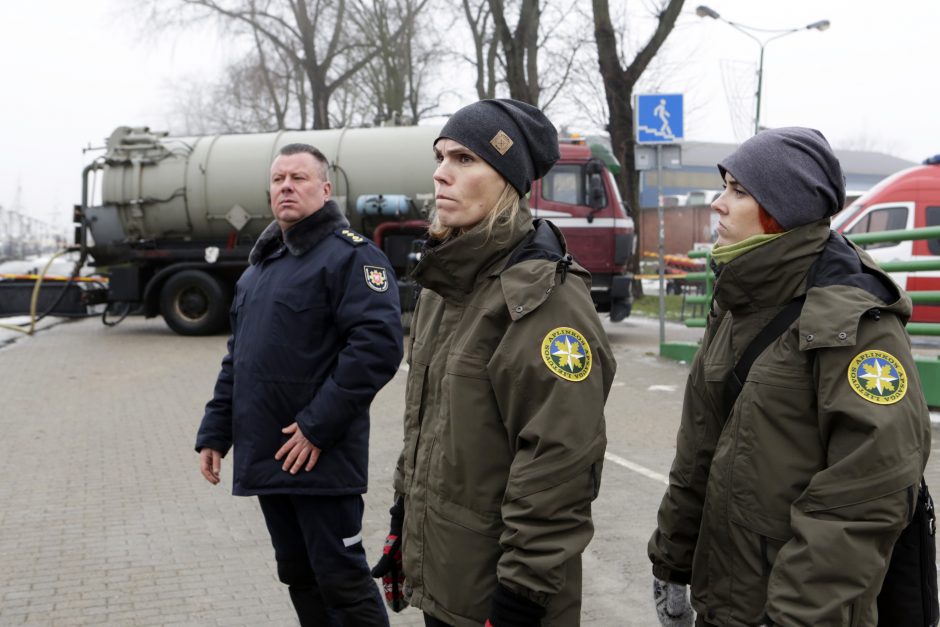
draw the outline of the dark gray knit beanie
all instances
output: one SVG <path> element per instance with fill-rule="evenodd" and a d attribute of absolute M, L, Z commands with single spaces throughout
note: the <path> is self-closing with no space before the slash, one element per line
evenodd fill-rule
<path fill-rule="evenodd" d="M 765 130 L 745 141 L 735 152 L 717 165 L 723 179 L 728 171 L 784 229 L 788 230 L 829 217 L 842 209 L 845 201 L 845 179 L 839 162 L 824 136 L 818 130 L 801 127 L 785 127 Z"/>
<path fill-rule="evenodd" d="M 557 130 L 539 108 L 523 102 L 509 99 L 480 100 L 462 108 L 450 117 L 435 142 L 442 138 L 451 139 L 467 147 L 497 170 L 522 196 L 529 192 L 532 181 L 545 175 L 559 158 Z"/>

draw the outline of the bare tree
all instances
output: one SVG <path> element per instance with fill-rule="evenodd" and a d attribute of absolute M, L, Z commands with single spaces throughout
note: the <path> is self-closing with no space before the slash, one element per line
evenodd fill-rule
<path fill-rule="evenodd" d="M 541 25 L 538 44 L 539 54 L 552 61 L 539 67 L 539 106 L 544 109 L 551 107 L 556 100 L 568 98 L 579 63 L 589 55 L 594 59 L 592 43 L 587 26 L 590 22 L 578 9 L 578 0 L 571 0 L 566 3 L 559 0 L 544 3 L 540 20 Z"/>
<path fill-rule="evenodd" d="M 377 7 L 389 9 L 385 24 L 395 27 L 382 35 L 387 42 L 398 42 L 405 28 L 413 28 L 415 15 L 427 4 L 427 0 L 377 0 L 373 2 L 349 0 L 177 0 L 185 11 L 171 18 L 161 17 L 163 23 L 186 23 L 194 19 L 217 18 L 235 34 L 250 36 L 253 40 L 260 88 L 264 91 L 280 127 L 286 126 L 293 107 L 302 127 L 308 127 L 308 112 L 312 112 L 312 129 L 330 128 L 330 101 L 337 92 L 360 78 L 360 74 L 383 50 L 356 28 L 349 28 L 350 24 L 364 23 L 368 17 L 360 11 Z M 151 15 L 165 14 L 165 7 L 153 2 Z M 394 14 L 400 7 L 412 11 L 406 18 L 398 19 Z"/>
<path fill-rule="evenodd" d="M 270 131 L 286 128 L 305 118 L 304 78 L 288 59 L 274 50 L 263 40 L 256 40 L 256 47 L 225 67 L 219 77 L 213 81 L 180 78 L 173 83 L 172 92 L 175 102 L 175 125 L 179 132 L 200 134 L 213 133 Z"/>
<path fill-rule="evenodd" d="M 465 59 L 476 67 L 476 80 L 475 84 L 478 98 L 482 99 L 495 98 L 497 78 L 496 71 L 496 64 L 499 42 L 492 24 L 489 0 L 462 0 L 463 9 L 472 35 L 475 55 L 473 59 Z"/>
<path fill-rule="evenodd" d="M 632 100 L 633 90 L 672 30 L 685 0 L 662 0 L 659 6 L 657 27 L 651 37 L 626 67 L 622 64 L 615 32 L 611 21 L 608 0 L 592 0 L 598 61 L 603 82 L 609 117 L 608 124 L 613 154 L 623 166 L 617 178 L 622 196 L 628 201 L 631 216 L 639 226 L 639 178 L 635 168 L 634 145 L 634 112 Z M 638 271 L 639 258 L 635 258 L 633 271 Z M 643 249 L 638 241 L 638 251 Z"/>
<path fill-rule="evenodd" d="M 508 88 L 509 96 L 545 108 L 563 93 L 585 39 L 567 18 L 577 5 L 577 0 L 462 0 L 463 12 L 472 37 L 473 57 L 464 57 L 476 70 L 475 88 L 479 99 L 496 97 L 497 86 L 503 84 Z"/>
<path fill-rule="evenodd" d="M 367 100 L 366 105 L 373 115 L 376 123 L 389 121 L 415 124 L 426 114 L 437 106 L 439 98 L 429 98 L 425 88 L 429 77 L 433 74 L 432 67 L 438 56 L 430 53 L 433 47 L 434 31 L 423 19 L 431 0 L 357 0 L 353 20 L 359 30 L 377 49 L 377 54 L 363 70 L 358 92 Z"/>
<path fill-rule="evenodd" d="M 542 9 L 540 0 L 521 0 L 518 20 L 515 27 L 511 31 L 506 19 L 504 0 L 488 0 L 497 36 L 502 46 L 506 79 L 511 98 L 531 103 L 535 105 L 539 105 L 538 54 L 538 41 L 539 21 Z"/>

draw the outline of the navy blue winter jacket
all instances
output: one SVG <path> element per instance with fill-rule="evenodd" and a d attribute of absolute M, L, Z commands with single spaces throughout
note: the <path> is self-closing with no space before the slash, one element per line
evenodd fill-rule
<path fill-rule="evenodd" d="M 322 209 L 290 228 L 284 237 L 275 221 L 260 236 L 249 258 L 251 264 L 239 279 L 231 311 L 232 333 L 217 382 L 197 435 L 196 450 L 206 447 L 225 453 L 234 446 L 234 495 L 276 494 L 344 495 L 365 493 L 367 487 L 369 408 L 375 394 L 395 375 L 403 356 L 398 291 L 388 259 L 370 240 L 352 231 L 337 205 L 330 200 Z M 288 439 L 280 430 L 296 421 L 304 435 L 323 452 L 313 470 L 290 475 L 273 456 Z"/>

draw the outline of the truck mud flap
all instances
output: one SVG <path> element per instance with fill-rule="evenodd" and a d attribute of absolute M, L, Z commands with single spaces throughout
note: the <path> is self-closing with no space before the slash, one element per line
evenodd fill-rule
<path fill-rule="evenodd" d="M 614 322 L 618 322 L 628 317 L 631 313 L 633 300 L 632 295 L 632 275 L 621 275 L 613 277 L 610 288 L 610 319 Z"/>

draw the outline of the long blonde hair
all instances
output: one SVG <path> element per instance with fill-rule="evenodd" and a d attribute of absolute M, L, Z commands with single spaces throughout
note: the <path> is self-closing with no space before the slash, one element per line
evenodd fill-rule
<path fill-rule="evenodd" d="M 515 188 L 507 182 L 504 189 L 493 207 L 484 219 L 486 237 L 487 241 L 496 229 L 512 223 L 521 209 L 521 199 Z M 438 214 L 435 210 L 429 229 L 429 233 L 433 239 L 443 241 L 460 234 L 460 229 L 445 226 L 440 223 Z"/>

